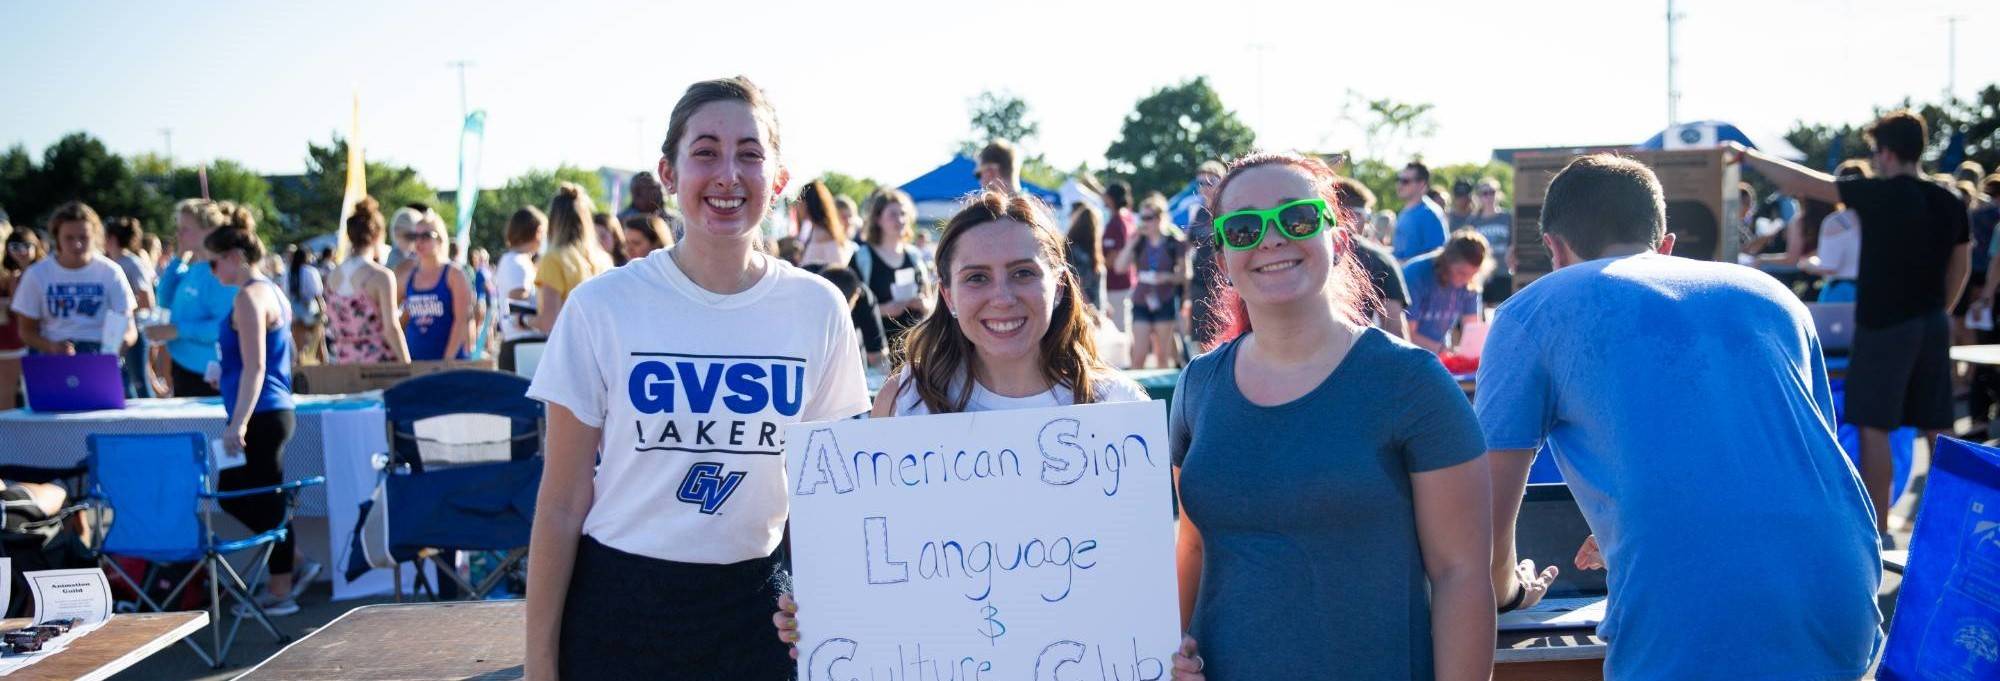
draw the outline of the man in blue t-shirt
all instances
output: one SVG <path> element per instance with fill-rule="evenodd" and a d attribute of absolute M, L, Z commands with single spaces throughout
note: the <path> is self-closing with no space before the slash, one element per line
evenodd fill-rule
<path fill-rule="evenodd" d="M 1867 672 L 1882 640 L 1875 598 L 1880 568 L 1873 517 L 1864 489 L 1836 440 L 1831 392 L 1814 324 L 1798 299 L 1774 279 L 1747 267 L 1670 257 L 1674 237 L 1665 233 L 1664 196 L 1655 174 L 1635 161 L 1602 155 L 1575 160 L 1551 181 L 1541 215 L 1544 242 L 1556 269 L 1500 305 L 1485 346 L 1475 403 L 1495 481 L 1495 595 L 1503 607 L 1531 604 L 1554 575 L 1515 561 L 1514 529 L 1535 450 L 1547 444 L 1594 533 L 1610 588 L 1607 615 L 1597 633 L 1608 641 L 1607 679 L 1858 679 Z"/>
<path fill-rule="evenodd" d="M 1393 238 L 1393 253 L 1398 261 L 1405 262 L 1417 256 L 1438 248 L 1444 244 L 1447 235 L 1445 214 L 1441 206 L 1427 196 L 1431 178 L 1430 170 L 1421 161 L 1412 161 L 1397 174 L 1396 185 L 1397 196 L 1405 203 L 1405 209 L 1399 214 Z"/>

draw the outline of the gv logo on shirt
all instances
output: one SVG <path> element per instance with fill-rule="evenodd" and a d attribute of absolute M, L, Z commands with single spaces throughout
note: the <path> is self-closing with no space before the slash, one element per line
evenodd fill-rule
<path fill-rule="evenodd" d="M 645 414 L 672 413 L 712 414 L 717 412 L 717 404 L 735 414 L 744 415 L 760 414 L 769 408 L 785 416 L 796 416 L 800 411 L 805 375 L 805 361 L 799 358 L 781 357 L 746 357 L 652 353 L 633 353 L 639 355 L 675 358 L 667 361 L 649 359 L 634 364 L 628 377 L 628 393 L 635 410 Z"/>
<path fill-rule="evenodd" d="M 677 492 L 677 499 L 682 502 L 699 505 L 702 514 L 714 515 L 740 485 L 748 473 L 742 471 L 728 472 L 725 476 L 723 464 L 714 462 L 701 462 L 692 465 Z"/>

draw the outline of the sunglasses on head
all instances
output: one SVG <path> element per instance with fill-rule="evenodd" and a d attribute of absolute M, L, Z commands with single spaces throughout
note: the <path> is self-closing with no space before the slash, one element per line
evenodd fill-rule
<path fill-rule="evenodd" d="M 1280 233 L 1292 240 L 1302 240 L 1316 236 L 1335 221 L 1328 204 L 1324 199 L 1315 198 L 1292 201 L 1269 209 L 1249 209 L 1234 211 L 1217 217 L 1214 222 L 1218 241 L 1231 250 L 1250 250 L 1256 248 L 1263 240 L 1268 227 L 1275 225 Z"/>

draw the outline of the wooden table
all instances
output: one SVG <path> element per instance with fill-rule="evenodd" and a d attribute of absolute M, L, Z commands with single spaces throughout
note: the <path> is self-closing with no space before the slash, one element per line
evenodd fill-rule
<path fill-rule="evenodd" d="M 504 601 L 374 605 L 353 609 L 290 645 L 238 678 L 242 681 L 278 679 L 297 681 L 330 681 L 478 679 L 482 681 L 523 678 L 525 619 L 525 601 Z"/>
<path fill-rule="evenodd" d="M 525 602 L 505 601 L 375 605 L 356 608 L 292 644 L 238 678 L 242 681 L 276 680 L 331 681 L 478 679 L 484 681 L 520 679 L 523 675 Z M 1494 681 L 1601 681 L 1605 644 L 1587 629 L 1500 634 Z"/>
<path fill-rule="evenodd" d="M 135 614 L 115 614 L 100 628 L 72 642 L 62 650 L 9 676 L 9 680 L 74 679 L 84 681 L 105 679 L 170 646 L 206 626 L 210 620 L 206 611 Z M 0 619 L 0 630 L 12 630 L 30 625 L 28 618 Z"/>
<path fill-rule="evenodd" d="M 1499 632 L 1493 681 L 1601 681 L 1603 677 L 1603 663 L 1607 648 L 1606 642 L 1594 635 L 1594 628 L 1528 632 Z"/>

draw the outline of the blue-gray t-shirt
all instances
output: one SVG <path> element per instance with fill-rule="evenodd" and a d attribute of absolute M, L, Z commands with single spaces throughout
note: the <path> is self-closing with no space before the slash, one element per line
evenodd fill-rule
<path fill-rule="evenodd" d="M 1865 673 L 1882 639 L 1875 595 L 1881 570 L 1872 508 L 1855 471 L 1836 442 L 1833 401 L 1814 324 L 1797 298 L 1776 280 L 1751 268 L 1650 254 L 1590 261 L 1546 274 L 1502 304 L 1491 327 L 1478 378 L 1476 409 L 1487 443 L 1493 449 L 1535 450 L 1546 441 L 1599 543 L 1609 567 L 1609 612 L 1599 632 L 1610 644 L 1606 679 L 1855 679 Z"/>
<path fill-rule="evenodd" d="M 1451 288 L 1439 283 L 1436 268 L 1441 251 L 1432 251 L 1408 261 L 1403 269 L 1404 281 L 1409 293 L 1409 305 L 1406 311 L 1413 323 L 1415 332 L 1442 343 L 1446 336 L 1465 316 L 1479 314 L 1481 306 L 1480 292 L 1468 287 Z"/>
<path fill-rule="evenodd" d="M 1204 561 L 1192 625 L 1210 680 L 1311 679 L 1429 680 L 1434 677 L 1428 584 L 1416 528 L 1411 475 L 1455 465 L 1481 457 L 1485 448 L 1468 400 L 1434 356 L 1371 327 L 1360 333 L 1348 355 L 1321 384 L 1297 400 L 1273 407 L 1256 406 L 1241 394 L 1233 374 L 1241 339 L 1193 360 L 1182 375 L 1170 412 L 1169 437 L 1180 474 L 1180 503 L 1203 537 Z"/>

